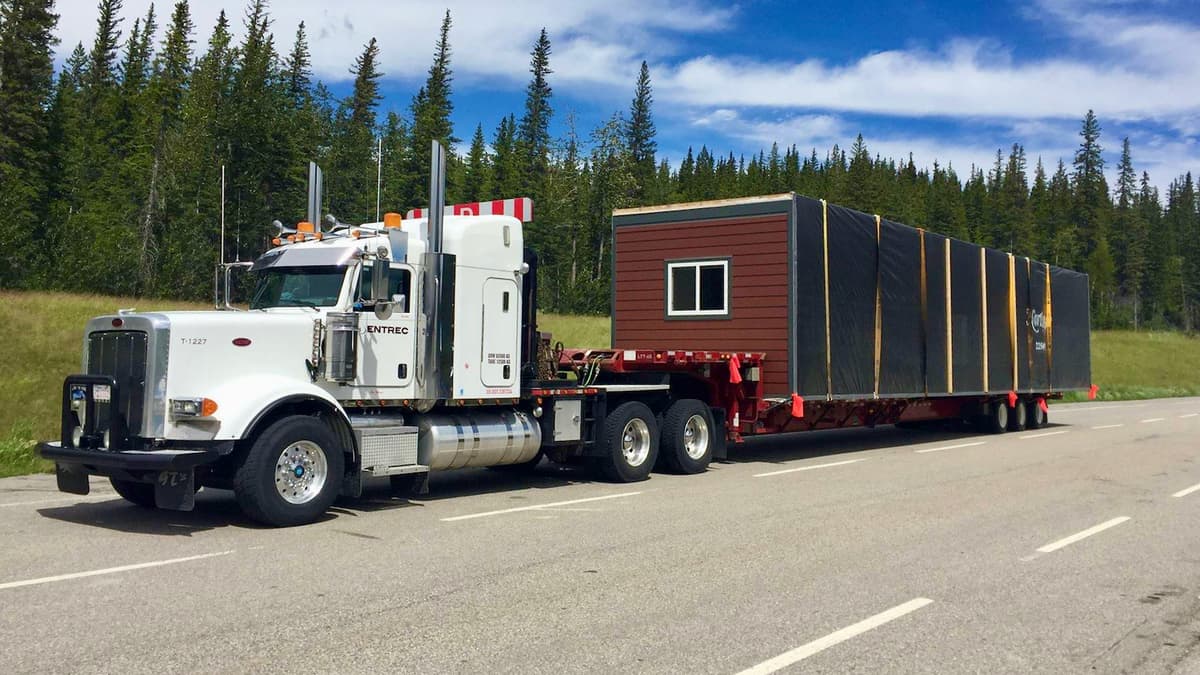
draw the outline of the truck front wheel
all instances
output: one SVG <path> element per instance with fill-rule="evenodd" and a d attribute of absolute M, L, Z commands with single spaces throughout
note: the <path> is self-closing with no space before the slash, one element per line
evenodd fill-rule
<path fill-rule="evenodd" d="M 672 404 L 665 415 L 661 435 L 660 457 L 666 469 L 676 473 L 693 474 L 704 472 L 711 462 L 713 443 L 712 431 L 714 427 L 710 408 L 701 401 L 694 399 L 683 399 Z"/>
<path fill-rule="evenodd" d="M 328 426 L 314 417 L 297 415 L 278 420 L 261 433 L 251 446 L 234 476 L 234 492 L 243 511 L 254 520 L 271 526 L 291 526 L 313 522 L 328 510 L 338 494 L 342 480 L 344 458 L 339 442 Z"/>
<path fill-rule="evenodd" d="M 599 445 L 603 453 L 597 460 L 599 470 L 603 477 L 613 482 L 635 482 L 647 479 L 656 461 L 659 448 L 659 434 L 655 417 L 649 407 L 640 402 L 631 401 L 622 404 L 610 413 L 605 420 Z"/>

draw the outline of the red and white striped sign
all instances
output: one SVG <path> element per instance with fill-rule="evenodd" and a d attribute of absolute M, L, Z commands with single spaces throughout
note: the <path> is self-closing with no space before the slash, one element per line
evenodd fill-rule
<path fill-rule="evenodd" d="M 531 222 L 533 208 L 531 199 L 527 197 L 458 204 L 445 206 L 445 215 L 464 216 L 489 215 L 501 215 L 512 216 L 523 222 Z M 427 217 L 427 209 L 412 209 L 407 212 L 405 219 L 417 219 Z"/>

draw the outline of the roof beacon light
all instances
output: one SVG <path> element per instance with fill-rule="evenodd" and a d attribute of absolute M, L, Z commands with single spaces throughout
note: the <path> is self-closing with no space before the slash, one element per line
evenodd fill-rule
<path fill-rule="evenodd" d="M 384 228 L 398 228 L 401 226 L 402 220 L 401 214 L 392 212 L 384 213 L 383 220 Z"/>
<path fill-rule="evenodd" d="M 296 230 L 299 232 L 312 233 L 315 231 L 314 226 L 312 222 L 302 221 L 297 224 Z"/>

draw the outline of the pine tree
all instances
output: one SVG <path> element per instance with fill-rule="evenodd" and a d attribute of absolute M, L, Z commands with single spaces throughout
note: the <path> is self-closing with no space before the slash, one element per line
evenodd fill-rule
<path fill-rule="evenodd" d="M 371 38 L 351 71 L 355 76 L 353 91 L 339 114 L 339 131 L 334 151 L 329 183 L 331 188 L 330 203 L 332 212 L 344 222 L 365 222 L 373 220 L 375 199 L 376 177 L 375 153 L 376 149 L 376 108 L 380 99 L 378 81 L 382 74 L 378 70 L 379 49 L 375 38 Z"/>
<path fill-rule="evenodd" d="M 531 52 L 530 71 L 532 78 L 526 90 L 525 111 L 520 121 L 517 134 L 517 143 L 523 157 L 521 170 L 524 191 L 536 201 L 540 201 L 547 168 L 550 139 L 549 125 L 552 114 L 550 103 L 552 91 L 546 77 L 553 72 L 549 66 L 551 47 L 545 28 L 543 28 Z M 503 197 L 513 195 L 497 195 Z"/>
<path fill-rule="evenodd" d="M 9 0 L 0 4 L 0 187 L 0 213 L 4 213 L 6 222 L 0 230 L 0 287 L 25 282 L 27 270 L 37 270 L 44 244 L 29 239 L 36 236 L 39 211 L 44 207 L 48 191 L 47 177 L 51 168 L 50 121 L 45 111 L 51 105 L 53 90 L 52 46 L 58 43 L 53 34 L 58 17 L 54 12 L 52 0 Z"/>
<path fill-rule="evenodd" d="M 494 136 L 493 143 L 493 151 L 491 191 L 492 195 L 516 194 L 520 187 L 521 176 L 520 169 L 520 158 L 516 137 L 517 130 L 515 117 L 511 114 L 501 119 Z"/>
<path fill-rule="evenodd" d="M 294 105 L 298 108 L 311 98 L 311 54 L 308 45 L 305 22 L 301 21 L 297 29 L 292 49 L 285 62 L 285 77 L 287 84 L 287 92 Z"/>
<path fill-rule="evenodd" d="M 628 120 L 626 132 L 626 142 L 630 150 L 636 188 L 633 196 L 636 203 L 645 203 L 651 195 L 656 195 L 662 192 L 653 188 L 655 174 L 656 130 L 652 115 L 653 97 L 648 66 L 646 61 L 642 61 Z"/>
<path fill-rule="evenodd" d="M 1100 125 L 1093 111 L 1089 110 L 1083 122 L 1082 128 L 1079 134 L 1082 140 L 1074 158 L 1073 186 L 1074 192 L 1074 216 L 1087 251 L 1090 251 L 1099 237 L 1106 234 L 1105 229 L 1110 204 L 1106 182 L 1103 172 L 1104 162 L 1100 142 Z"/>
<path fill-rule="evenodd" d="M 487 198 L 488 194 L 489 175 L 489 162 L 486 149 L 486 143 L 481 123 L 476 128 L 466 160 L 462 199 L 469 202 L 479 201 Z"/>
<path fill-rule="evenodd" d="M 1115 257 L 1122 288 L 1132 306 L 1132 321 L 1135 331 L 1139 326 L 1141 321 L 1140 300 L 1146 264 L 1146 227 L 1136 206 L 1139 198 L 1137 175 L 1133 168 L 1129 138 L 1123 140 L 1121 160 L 1118 169 L 1117 205 L 1113 220 L 1112 236 L 1116 253 Z"/>
<path fill-rule="evenodd" d="M 434 61 L 429 70 L 425 84 L 418 92 L 411 105 L 412 119 L 412 158 L 408 173 L 412 180 L 408 189 L 408 200 L 414 204 L 427 202 L 428 170 L 432 140 L 437 140 L 445 147 L 449 156 L 458 140 L 454 136 L 450 117 L 453 111 L 451 92 L 452 72 L 450 68 L 451 49 L 449 43 L 449 34 L 452 23 L 449 9 L 444 16 L 434 54 Z"/>

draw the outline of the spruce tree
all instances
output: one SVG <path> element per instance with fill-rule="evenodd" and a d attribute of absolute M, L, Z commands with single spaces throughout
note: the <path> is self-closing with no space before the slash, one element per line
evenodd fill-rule
<path fill-rule="evenodd" d="M 466 159 L 464 180 L 462 188 L 462 198 L 469 202 L 479 201 L 488 198 L 488 158 L 482 124 L 478 124 Z"/>
<path fill-rule="evenodd" d="M 330 199 L 331 211 L 344 222 L 366 222 L 374 219 L 376 183 L 376 108 L 380 99 L 378 81 L 383 74 L 378 70 L 379 50 L 376 39 L 372 38 L 358 57 L 351 72 L 355 75 L 353 91 L 339 113 L 339 127 L 328 184 L 331 188 Z"/>
<path fill-rule="evenodd" d="M 0 4 L 0 187 L 0 212 L 5 214 L 5 223 L 0 230 L 0 287 L 23 283 L 28 272 L 38 269 L 44 244 L 37 233 L 48 190 L 47 177 L 51 168 L 50 123 L 46 111 L 51 105 L 53 90 L 52 46 L 58 41 L 52 36 L 58 17 L 54 12 L 52 0 L 9 0 Z"/>
<path fill-rule="evenodd" d="M 630 151 L 635 181 L 634 199 L 636 203 L 646 203 L 651 196 L 659 197 L 662 191 L 652 189 L 655 175 L 656 131 L 651 109 L 653 98 L 649 71 L 647 61 L 642 61 L 631 106 L 626 130 L 627 142 Z"/>
<path fill-rule="evenodd" d="M 523 190 L 536 201 L 540 200 L 547 170 L 550 139 L 549 125 L 552 114 L 550 102 L 552 91 L 546 77 L 553 72 L 549 66 L 551 47 L 545 28 L 543 28 L 531 52 L 530 65 L 531 79 L 526 89 L 525 110 L 518 127 L 517 142 L 522 156 Z M 510 197 L 514 195 L 498 195 L 498 197 Z"/>
<path fill-rule="evenodd" d="M 444 16 L 435 49 L 433 64 L 430 66 L 425 84 L 418 92 L 411 103 L 412 125 L 412 157 L 408 173 L 411 179 L 408 191 L 408 198 L 411 203 L 418 204 L 427 202 L 428 171 L 432 140 L 438 140 L 450 156 L 458 139 L 454 137 L 451 119 L 453 108 L 451 93 L 452 72 L 450 67 L 451 53 L 449 34 L 452 24 L 450 13 L 448 9 Z"/>

